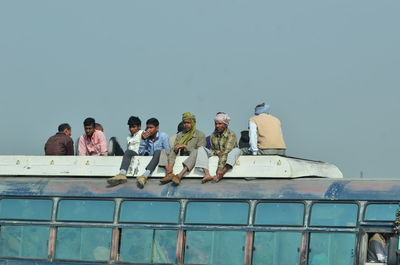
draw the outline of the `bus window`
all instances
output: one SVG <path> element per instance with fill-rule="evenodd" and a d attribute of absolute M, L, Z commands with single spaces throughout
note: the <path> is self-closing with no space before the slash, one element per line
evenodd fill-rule
<path fill-rule="evenodd" d="M 68 221 L 90 221 L 109 222 L 113 222 L 114 209 L 115 201 L 95 200 L 60 200 L 58 208 L 57 220 Z"/>
<path fill-rule="evenodd" d="M 316 203 L 312 206 L 310 226 L 341 226 L 345 227 L 348 226 L 352 227 L 356 226 L 357 219 L 358 213 L 358 204 L 340 203 Z"/>
<path fill-rule="evenodd" d="M 260 264 L 279 265 L 285 264 L 298 265 L 300 261 L 300 253 L 302 233 L 300 232 L 255 232 L 254 244 L 253 259 L 252 265 Z"/>
<path fill-rule="evenodd" d="M 386 221 L 393 222 L 396 218 L 396 213 L 398 209 L 399 211 L 399 205 L 397 204 L 368 204 L 366 210 L 364 218 L 365 221 Z"/>
<path fill-rule="evenodd" d="M 310 236 L 309 252 L 308 265 L 350 265 L 354 264 L 355 242 L 355 234 L 349 233 L 311 233 Z"/>
<path fill-rule="evenodd" d="M 199 224 L 209 223 L 210 224 L 247 224 L 249 205 L 248 203 L 240 202 L 189 202 L 187 206 L 186 217 L 186 223 Z"/>
<path fill-rule="evenodd" d="M 58 227 L 57 232 L 55 255 L 55 259 L 66 260 L 76 260 L 99 261 L 104 261 L 109 260 L 110 256 L 112 229 L 110 228 L 89 228 L 85 227 L 81 228 L 71 227 Z"/>
<path fill-rule="evenodd" d="M 148 223 L 177 223 L 178 221 L 180 209 L 180 202 L 151 201 L 124 201 L 121 207 L 120 222 L 125 222 Z"/>
<path fill-rule="evenodd" d="M 304 204 L 300 203 L 258 203 L 256 210 L 255 224 L 260 225 L 280 225 L 299 226 L 303 226 L 304 212 Z"/>
<path fill-rule="evenodd" d="M 0 218 L 2 219 L 33 220 L 50 220 L 52 211 L 52 200 L 38 199 L 2 199 L 0 202 Z"/>
<path fill-rule="evenodd" d="M 244 258 L 244 249 L 246 237 L 246 232 L 238 231 L 187 231 L 186 234 L 185 260 L 185 264 L 209 264 L 230 265 L 243 264 Z"/>
<path fill-rule="evenodd" d="M 47 258 L 48 254 L 48 246 L 47 242 L 49 237 L 49 227 L 44 226 L 26 225 L 17 225 L 13 226 L 9 225 L 2 225 L 0 235 L 0 256 L 3 257 L 26 258 L 38 258 L 42 259 Z"/>
<path fill-rule="evenodd" d="M 147 263 L 163 263 L 174 264 L 176 261 L 176 247 L 178 231 L 174 230 L 133 229 L 122 229 L 120 252 L 120 261 L 128 262 Z"/>

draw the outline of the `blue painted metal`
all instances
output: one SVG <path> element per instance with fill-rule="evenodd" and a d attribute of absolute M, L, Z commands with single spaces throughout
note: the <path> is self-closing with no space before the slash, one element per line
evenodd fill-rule
<path fill-rule="evenodd" d="M 395 201 L 400 201 L 400 180 L 395 179 L 385 180 L 362 180 L 306 179 L 257 179 L 249 181 L 242 179 L 225 179 L 218 183 L 200 184 L 199 180 L 193 179 L 184 180 L 180 186 L 160 185 L 158 179 L 150 179 L 143 190 L 138 189 L 134 179 L 129 179 L 128 183 L 114 187 L 108 187 L 104 178 L 70 178 L 48 177 L 6 177 L 1 179 L 0 190 L 0 196 L 14 196 L 51 197 L 55 196 L 64 197 L 110 198 L 177 199 L 213 199 L 246 200 L 250 199 L 275 200 L 344 200 Z"/>

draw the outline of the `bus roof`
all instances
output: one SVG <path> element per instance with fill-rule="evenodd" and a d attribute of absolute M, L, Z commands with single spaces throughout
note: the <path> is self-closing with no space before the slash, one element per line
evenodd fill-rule
<path fill-rule="evenodd" d="M 327 200 L 334 201 L 339 200 L 400 201 L 400 181 L 395 179 L 389 180 L 370 180 L 366 179 L 354 180 L 340 180 L 316 178 L 294 179 L 224 179 L 218 183 L 201 184 L 198 179 L 184 179 L 180 186 L 166 185 L 160 185 L 158 179 L 150 179 L 144 189 L 137 189 L 134 178 L 129 178 L 128 183 L 113 187 L 108 186 L 104 178 L 75 178 L 53 177 L 17 177 L 11 176 L 2 178 L 0 184 L 0 195 L 6 196 L 42 197 L 99 198 L 155 199 L 187 199 L 212 200 L 216 199 L 231 200 L 255 199 L 260 200 Z"/>

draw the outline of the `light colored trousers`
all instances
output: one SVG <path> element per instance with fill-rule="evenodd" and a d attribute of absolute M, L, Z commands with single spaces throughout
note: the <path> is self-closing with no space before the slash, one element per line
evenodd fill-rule
<path fill-rule="evenodd" d="M 210 150 L 204 147 L 199 147 L 197 150 L 193 151 L 190 155 L 183 163 L 183 165 L 187 167 L 189 171 L 193 169 L 194 167 L 199 168 L 209 169 L 209 158 L 214 155 Z M 232 167 L 233 167 L 238 159 L 242 153 L 242 152 L 239 148 L 235 148 L 230 152 L 228 153 L 227 160 L 226 164 L 231 166 Z"/>

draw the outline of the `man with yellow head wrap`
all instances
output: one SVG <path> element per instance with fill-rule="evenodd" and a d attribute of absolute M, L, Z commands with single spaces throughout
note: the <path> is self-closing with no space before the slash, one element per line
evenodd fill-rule
<path fill-rule="evenodd" d="M 160 157 L 159 166 L 161 167 L 165 167 L 166 171 L 166 176 L 159 181 L 163 184 L 168 183 L 172 181 L 175 185 L 179 185 L 181 181 L 182 176 L 174 175 L 173 172 L 173 168 L 177 155 L 186 156 L 190 155 L 192 152 L 200 147 L 205 146 L 206 142 L 204 133 L 196 129 L 196 120 L 195 116 L 189 112 L 187 112 L 182 114 L 183 131 L 177 134 L 173 147 L 171 151 L 163 150 Z"/>

